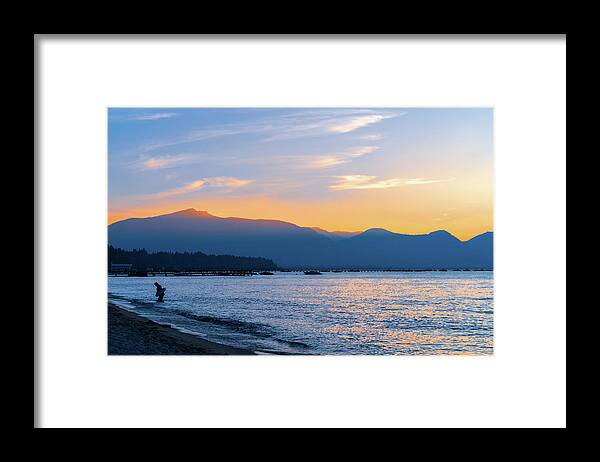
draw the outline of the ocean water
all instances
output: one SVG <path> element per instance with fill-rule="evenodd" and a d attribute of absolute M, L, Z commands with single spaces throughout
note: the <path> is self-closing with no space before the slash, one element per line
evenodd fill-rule
<path fill-rule="evenodd" d="M 392 272 L 324 273 L 320 275 L 306 275 L 302 273 L 277 273 L 271 276 L 126 277 L 109 277 L 109 299 L 121 306 L 155 321 L 169 324 L 183 331 L 194 333 L 208 340 L 265 353 L 351 355 L 426 354 L 493 354 L 493 273 L 474 271 L 428 272 Z M 155 301 L 155 280 L 166 288 L 165 302 L 161 303 Z"/>

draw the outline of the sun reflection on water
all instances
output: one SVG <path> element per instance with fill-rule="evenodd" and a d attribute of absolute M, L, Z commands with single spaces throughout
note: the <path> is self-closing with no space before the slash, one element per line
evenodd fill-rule
<path fill-rule="evenodd" d="M 267 277 L 225 278 L 166 278 L 164 282 L 167 286 L 170 297 L 161 313 L 186 311 L 194 314 L 245 323 L 236 327 L 235 336 L 223 330 L 213 339 L 253 348 L 280 349 L 293 353 L 299 352 L 292 342 L 299 342 L 307 347 L 301 353 L 324 354 L 493 354 L 493 274 L 489 272 L 433 272 L 428 273 L 328 273 L 312 277 L 301 274 L 279 274 Z M 139 281 L 145 278 L 117 278 L 109 283 L 109 291 L 129 297 L 147 297 L 147 281 Z M 202 325 L 206 336 L 215 336 L 215 329 Z M 201 328 L 188 322 L 186 329 Z M 180 322 L 179 318 L 173 317 L 172 322 Z"/>

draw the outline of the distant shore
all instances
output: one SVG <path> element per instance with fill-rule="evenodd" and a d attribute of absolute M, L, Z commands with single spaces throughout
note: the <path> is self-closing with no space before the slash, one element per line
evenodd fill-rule
<path fill-rule="evenodd" d="M 252 351 L 219 344 L 202 339 L 194 335 L 181 332 L 167 325 L 157 323 L 131 312 L 118 307 L 109 302 L 108 307 L 108 355 L 253 355 Z"/>
<path fill-rule="evenodd" d="M 272 269 L 267 272 L 263 270 L 200 270 L 171 270 L 133 270 L 129 272 L 123 271 L 108 272 L 108 276 L 113 277 L 154 277 L 161 276 L 168 277 L 191 276 L 247 276 L 260 275 L 266 273 L 276 274 L 283 273 L 300 273 L 312 270 L 317 270 L 326 273 L 362 273 L 366 272 L 391 273 L 434 272 L 492 272 L 494 268 L 431 268 L 420 269 L 416 268 L 396 269 L 378 268 L 344 269 L 312 267 L 287 269 L 285 268 Z"/>

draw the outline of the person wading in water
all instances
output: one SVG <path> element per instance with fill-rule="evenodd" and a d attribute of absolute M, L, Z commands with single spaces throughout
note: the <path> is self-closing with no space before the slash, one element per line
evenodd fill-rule
<path fill-rule="evenodd" d="M 160 302 L 163 302 L 163 298 L 166 290 L 166 288 L 164 288 L 157 282 L 153 283 L 156 287 L 156 294 L 155 296 L 159 299 L 156 301 Z"/>

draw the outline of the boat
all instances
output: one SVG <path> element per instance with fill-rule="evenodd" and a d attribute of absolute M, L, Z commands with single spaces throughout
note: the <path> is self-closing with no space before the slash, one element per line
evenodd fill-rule
<path fill-rule="evenodd" d="M 260 274 L 258 275 L 273 275 L 274 273 L 267 271 L 263 271 L 258 273 Z"/>
<path fill-rule="evenodd" d="M 321 275 L 322 273 L 318 271 L 312 270 L 308 271 L 304 271 L 304 274 L 307 275 Z"/>

